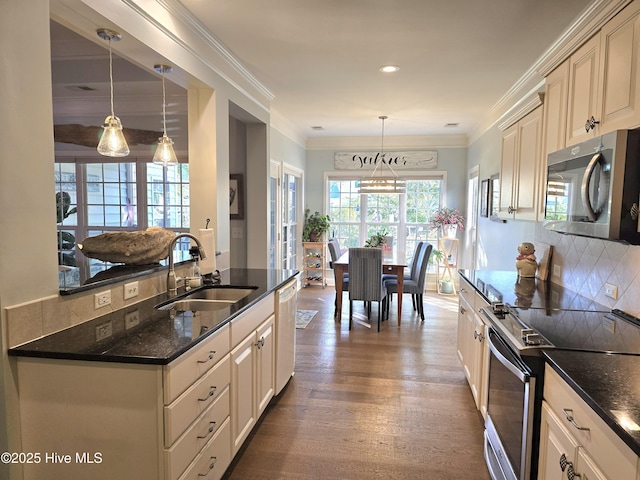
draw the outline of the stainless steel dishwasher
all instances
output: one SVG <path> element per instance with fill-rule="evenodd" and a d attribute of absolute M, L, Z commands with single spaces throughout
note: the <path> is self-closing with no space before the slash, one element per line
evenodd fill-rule
<path fill-rule="evenodd" d="M 295 366 L 296 326 L 297 294 L 297 281 L 294 279 L 278 290 L 276 292 L 276 350 L 277 354 L 275 370 L 276 374 L 276 388 L 275 393 L 277 396 L 293 375 Z"/>

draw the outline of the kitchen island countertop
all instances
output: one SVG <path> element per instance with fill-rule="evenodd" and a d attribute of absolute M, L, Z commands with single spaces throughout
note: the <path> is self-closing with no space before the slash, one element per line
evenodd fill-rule
<path fill-rule="evenodd" d="M 222 273 L 221 289 L 227 286 L 251 286 L 253 292 L 238 302 L 217 311 L 179 312 L 175 314 L 153 308 L 168 299 L 166 292 L 101 316 L 78 325 L 13 348 L 8 351 L 9 356 L 48 358 L 124 363 L 167 364 L 197 344 L 274 291 L 284 285 L 298 274 L 297 270 L 231 269 Z M 138 319 L 132 323 L 131 318 Z"/>

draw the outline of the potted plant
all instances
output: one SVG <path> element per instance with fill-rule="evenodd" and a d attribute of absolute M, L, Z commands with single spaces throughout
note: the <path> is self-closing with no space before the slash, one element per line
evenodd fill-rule
<path fill-rule="evenodd" d="M 330 217 L 327 215 L 322 215 L 317 211 L 310 215 L 310 211 L 307 207 L 305 211 L 304 223 L 302 239 L 305 242 L 314 242 L 321 241 L 322 235 L 330 229 Z"/>
<path fill-rule="evenodd" d="M 386 244 L 388 232 L 385 229 L 381 232 L 377 232 L 370 237 L 365 243 L 364 247 L 371 248 L 382 247 Z"/>
<path fill-rule="evenodd" d="M 431 229 L 439 229 L 442 235 L 451 238 L 455 238 L 456 232 L 464 230 L 464 225 L 465 219 L 457 209 L 443 207 L 436 211 L 429 221 Z"/>

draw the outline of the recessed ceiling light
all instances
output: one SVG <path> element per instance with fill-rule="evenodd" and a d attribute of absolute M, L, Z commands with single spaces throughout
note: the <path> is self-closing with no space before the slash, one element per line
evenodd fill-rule
<path fill-rule="evenodd" d="M 384 65 L 379 68 L 379 69 L 381 72 L 388 73 L 394 73 L 400 70 L 399 66 L 395 65 Z"/>

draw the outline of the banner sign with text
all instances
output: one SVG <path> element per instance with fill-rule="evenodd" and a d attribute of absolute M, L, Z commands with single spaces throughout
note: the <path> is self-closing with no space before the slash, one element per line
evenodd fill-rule
<path fill-rule="evenodd" d="M 433 169 L 437 168 L 437 151 L 415 151 L 411 152 L 386 152 L 383 154 L 379 152 L 335 152 L 334 165 L 336 169 L 351 170 L 369 169 L 380 163 L 383 165 L 390 165 L 392 169 L 396 170 L 409 169 Z"/>

